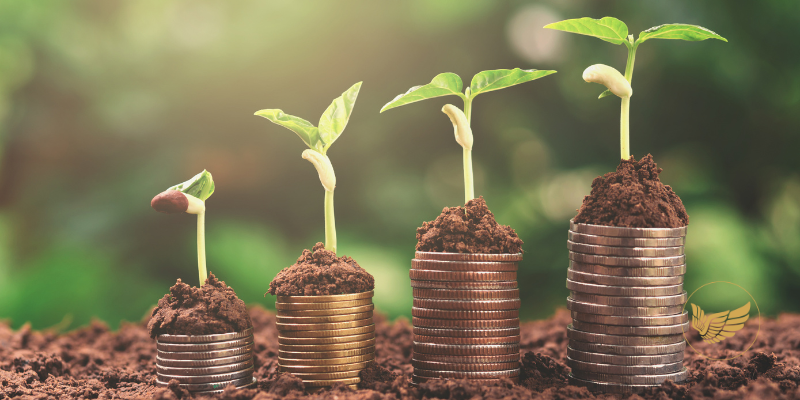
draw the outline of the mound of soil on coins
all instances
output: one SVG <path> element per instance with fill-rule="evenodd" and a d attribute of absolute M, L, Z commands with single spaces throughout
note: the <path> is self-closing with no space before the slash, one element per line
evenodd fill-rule
<path fill-rule="evenodd" d="M 154 338 L 158 335 L 163 334 L 197 335 L 239 332 L 252 326 L 251 321 L 244 302 L 237 297 L 233 289 L 227 286 L 224 281 L 218 280 L 214 274 L 210 273 L 204 285 L 199 288 L 190 286 L 178 279 L 175 285 L 170 288 L 170 293 L 166 294 L 158 302 L 147 325 L 150 337 Z"/>
<path fill-rule="evenodd" d="M 363 372 L 364 384 L 360 390 L 339 387 L 307 395 L 301 381 L 292 375 L 277 373 L 278 335 L 274 313 L 256 307 L 249 310 L 254 329 L 255 351 L 254 358 L 258 387 L 251 389 L 228 388 L 223 394 L 212 396 L 195 396 L 196 399 L 258 400 L 299 399 L 331 400 L 412 399 L 605 399 L 616 398 L 661 400 L 666 399 L 800 398 L 800 314 L 782 314 L 776 319 L 762 318 L 757 340 L 743 356 L 725 361 L 715 361 L 699 355 L 687 345 L 684 363 L 691 373 L 685 385 L 667 382 L 640 395 L 622 396 L 598 394 L 567 383 L 566 350 L 568 342 L 564 328 L 571 320 L 568 311 L 562 309 L 549 319 L 521 324 L 521 384 L 516 385 L 508 381 L 485 385 L 466 380 L 435 381 L 414 386 L 410 385 L 412 341 L 412 328 L 405 318 L 391 323 L 376 312 L 376 364 Z M 0 322 L 0 398 L 96 398 L 173 400 L 191 398 L 188 393 L 175 386 L 160 388 L 154 386 L 156 349 L 143 323 L 124 323 L 116 333 L 97 320 L 89 326 L 64 334 L 31 330 L 27 324 L 15 332 L 4 322 Z M 691 345 L 712 358 L 724 358 L 736 355 L 752 343 L 759 328 L 758 321 L 753 318 L 733 337 L 720 344 L 707 344 L 693 331 L 689 338 Z"/>
<path fill-rule="evenodd" d="M 516 254 L 522 251 L 522 241 L 511 227 L 498 224 L 482 197 L 468 201 L 463 207 L 446 207 L 434 221 L 424 222 L 422 226 L 418 228 L 416 236 L 417 240 L 416 250 L 428 252 L 445 252 L 479 254 Z"/>
<path fill-rule="evenodd" d="M 662 169 L 657 167 L 651 154 L 637 161 L 632 157 L 628 160 L 621 160 L 615 172 L 607 173 L 594 179 L 590 195 L 586 196 L 574 222 L 579 223 L 623 227 L 652 228 L 674 228 L 688 225 L 689 217 L 680 198 L 675 194 L 671 187 L 662 183 L 659 178 Z"/>
<path fill-rule="evenodd" d="M 374 277 L 361 267 L 351 258 L 346 256 L 338 257 L 334 252 L 325 250 L 323 243 L 317 243 L 311 250 L 305 249 L 302 254 L 292 266 L 283 269 L 272 281 L 269 286 L 268 294 L 283 296 L 305 296 L 351 294 L 369 291 L 374 289 Z"/>

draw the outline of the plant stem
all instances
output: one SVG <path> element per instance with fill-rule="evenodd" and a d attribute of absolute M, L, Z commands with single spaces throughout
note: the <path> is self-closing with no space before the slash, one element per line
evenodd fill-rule
<path fill-rule="evenodd" d="M 198 220 L 197 225 L 197 241 L 198 263 L 200 283 L 200 286 L 204 285 L 207 278 L 206 256 L 205 251 L 205 231 L 204 227 L 205 223 L 205 210 L 197 215 Z"/>
<path fill-rule="evenodd" d="M 629 127 L 630 123 L 629 119 L 630 109 L 630 97 L 626 97 L 621 100 L 620 133 L 620 142 L 621 158 L 627 161 L 630 157 L 630 138 Z M 634 65 L 636 50 L 638 46 L 633 42 L 632 35 L 629 38 L 630 43 L 628 47 L 628 57 L 624 76 L 630 84 L 632 81 L 632 76 Z"/>
<path fill-rule="evenodd" d="M 336 253 L 337 243 L 335 224 L 334 207 L 334 192 L 326 190 L 325 193 L 325 242 L 326 240 L 325 246 L 326 250 Z"/>
<path fill-rule="evenodd" d="M 465 190 L 465 204 L 475 198 L 474 183 L 472 160 L 472 153 L 471 149 L 463 148 L 463 155 L 464 180 Z M 464 98 L 464 113 L 468 123 L 471 125 L 471 113 L 472 99 L 469 93 L 467 93 L 467 97 Z"/>

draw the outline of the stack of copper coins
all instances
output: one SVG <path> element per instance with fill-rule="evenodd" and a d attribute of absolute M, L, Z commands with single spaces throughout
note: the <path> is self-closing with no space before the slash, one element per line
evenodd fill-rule
<path fill-rule="evenodd" d="M 181 387 L 195 393 L 206 394 L 221 393 L 229 384 L 241 388 L 248 388 L 255 385 L 253 357 L 253 329 L 249 328 L 241 332 L 204 335 L 171 335 L 165 334 L 157 336 L 157 356 L 156 361 L 157 377 L 156 386 L 167 386 L 170 380 L 177 380 Z"/>
<path fill-rule="evenodd" d="M 415 384 L 442 378 L 461 379 L 465 378 L 489 382 L 507 378 L 517 382 L 519 378 L 519 343 L 520 339 L 519 316 L 520 299 L 516 278 L 517 265 L 523 254 L 474 254 L 417 252 L 410 273 L 413 296 L 412 320 L 414 336 L 412 363 L 414 370 L 411 381 Z"/>
<path fill-rule="evenodd" d="M 279 369 L 283 372 L 289 372 L 302 379 L 308 391 L 313 391 L 336 384 L 343 384 L 355 388 L 360 381 L 359 374 L 375 357 L 375 326 L 373 322 L 373 291 L 353 294 L 313 296 L 278 296 L 276 302 L 279 351 L 278 357 Z"/>
<path fill-rule="evenodd" d="M 569 341 L 567 364 L 572 369 L 571 382 L 598 391 L 617 393 L 635 393 L 669 380 L 680 382 L 687 378 L 688 372 L 683 366 L 685 343 L 683 334 L 689 327 L 688 315 L 683 308 L 688 296 L 683 288 L 683 277 L 686 270 L 684 250 L 686 228 L 626 228 L 583 224 L 571 222 L 568 242 L 570 265 L 568 272 L 567 287 L 572 293 L 567 300 L 574 321 L 567 329 Z"/>

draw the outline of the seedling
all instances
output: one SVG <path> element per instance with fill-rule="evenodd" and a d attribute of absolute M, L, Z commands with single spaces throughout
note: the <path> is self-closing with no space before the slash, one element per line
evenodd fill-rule
<path fill-rule="evenodd" d="M 620 138 L 621 158 L 627 161 L 630 157 L 629 122 L 630 99 L 632 92 L 631 84 L 636 52 L 640 44 L 650 39 L 676 39 L 688 41 L 702 41 L 708 39 L 716 39 L 728 42 L 725 38 L 703 27 L 685 24 L 667 24 L 654 27 L 641 32 L 635 41 L 633 35 L 628 35 L 628 29 L 625 23 L 613 17 L 605 17 L 601 19 L 584 18 L 572 19 L 550 24 L 543 28 L 558 30 L 590 36 L 615 44 L 624 44 L 628 50 L 628 56 L 624 76 L 612 67 L 600 64 L 592 65 L 584 71 L 583 76 L 584 81 L 604 84 L 608 89 L 600 94 L 598 99 L 613 94 L 621 98 Z"/>
<path fill-rule="evenodd" d="M 457 107 L 450 104 L 445 105 L 442 110 L 450 119 L 454 128 L 455 139 L 463 149 L 463 156 L 465 195 L 465 203 L 475 198 L 472 162 L 473 133 L 470 126 L 471 118 L 472 101 L 479 94 L 501 89 L 541 78 L 557 72 L 550 70 L 523 70 L 516 68 L 512 70 L 504 69 L 483 71 L 474 76 L 469 87 L 462 93 L 463 84 L 461 79 L 456 73 L 443 73 L 436 76 L 429 84 L 413 87 L 404 94 L 400 94 L 382 108 L 381 112 L 404 105 L 427 99 L 450 95 L 460 96 L 464 103 L 463 111 Z"/>
<path fill-rule="evenodd" d="M 212 175 L 205 170 L 186 182 L 176 185 L 154 197 L 151 202 L 151 207 L 159 212 L 172 214 L 184 212 L 197 215 L 197 245 L 200 286 L 204 284 L 207 278 L 205 247 L 205 201 L 214 193 L 215 187 Z"/>
<path fill-rule="evenodd" d="M 327 151 L 342 133 L 348 122 L 362 83 L 358 82 L 333 101 L 320 118 L 318 127 L 304 119 L 286 114 L 281 109 L 266 109 L 258 111 L 254 114 L 263 117 L 296 133 L 309 148 L 303 151 L 302 158 L 311 162 L 317 170 L 321 182 L 325 190 L 324 208 L 325 212 L 325 249 L 336 253 L 337 242 L 336 237 L 333 196 L 336 183 L 336 179 L 332 165 L 327 155 Z"/>

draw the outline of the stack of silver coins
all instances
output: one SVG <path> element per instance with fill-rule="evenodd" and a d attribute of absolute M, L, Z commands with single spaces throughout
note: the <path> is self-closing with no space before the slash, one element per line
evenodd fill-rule
<path fill-rule="evenodd" d="M 253 357 L 254 338 L 252 327 L 240 332 L 204 335 L 158 335 L 156 339 L 157 353 L 156 364 L 157 376 L 156 385 L 166 387 L 171 380 L 177 380 L 181 387 L 195 393 L 206 394 L 221 393 L 229 384 L 239 388 L 248 388 L 255 385 Z"/>
<path fill-rule="evenodd" d="M 343 384 L 355 389 L 360 381 L 359 373 L 371 362 L 375 360 L 375 326 L 373 322 L 373 291 L 352 294 L 312 296 L 278 296 L 276 300 L 279 351 L 278 360 L 280 372 L 289 372 L 301 379 L 309 392 L 313 392 L 336 384 Z"/>
<path fill-rule="evenodd" d="M 669 380 L 680 383 L 689 375 L 683 364 L 685 344 L 683 333 L 689 328 L 688 314 L 682 310 L 688 296 L 683 288 L 683 277 L 686 270 L 684 250 L 686 228 L 624 228 L 575 223 L 571 221 L 568 242 L 570 266 L 568 271 L 567 288 L 572 292 L 567 300 L 573 322 L 567 329 L 569 341 L 567 364 L 572 370 L 570 382 L 597 391 L 616 393 L 635 393 Z"/>
<path fill-rule="evenodd" d="M 417 384 L 433 379 L 469 379 L 490 383 L 506 377 L 518 383 L 520 370 L 519 363 L 519 346 L 520 338 L 519 315 L 520 302 L 516 273 L 522 254 L 474 254 L 417 252 L 410 273 L 413 296 L 412 320 L 414 336 L 412 362 L 413 368 L 412 383 Z"/>

